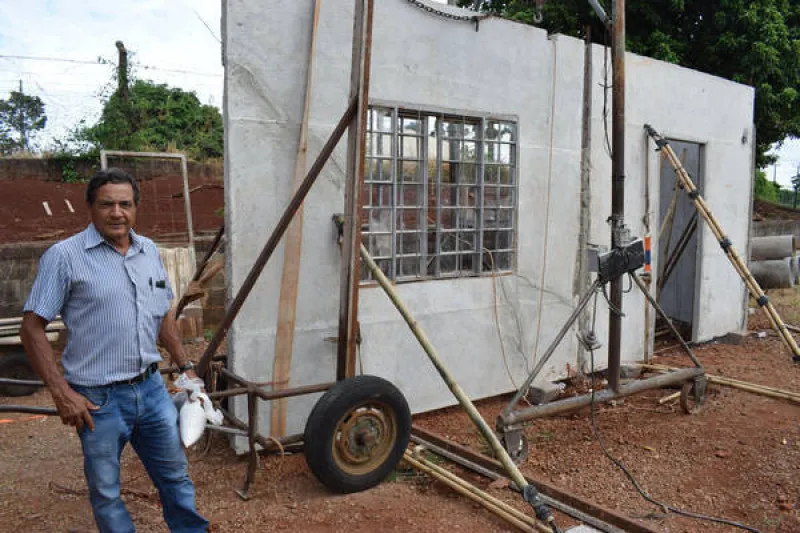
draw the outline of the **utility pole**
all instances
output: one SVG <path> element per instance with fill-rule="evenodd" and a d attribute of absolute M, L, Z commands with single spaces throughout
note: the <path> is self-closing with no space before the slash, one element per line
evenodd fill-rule
<path fill-rule="evenodd" d="M 612 0 L 612 111 L 612 133 L 613 151 L 612 155 L 611 228 L 611 243 L 613 250 L 625 246 L 630 240 L 624 223 L 625 137 L 625 0 Z M 622 276 L 611 280 L 610 287 L 609 333 L 608 346 L 608 382 L 611 389 L 618 393 L 620 382 L 622 307 Z"/>
<path fill-rule="evenodd" d="M 24 105 L 24 100 L 23 81 L 21 78 L 19 81 L 19 92 L 20 96 L 18 105 L 19 115 L 20 147 L 26 151 L 29 151 L 28 146 L 28 142 L 26 137 L 25 128 Z"/>

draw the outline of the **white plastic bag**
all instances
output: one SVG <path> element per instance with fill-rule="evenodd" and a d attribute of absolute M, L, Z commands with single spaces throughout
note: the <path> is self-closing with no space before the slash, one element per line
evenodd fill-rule
<path fill-rule="evenodd" d="M 174 385 L 176 388 L 188 391 L 189 393 L 196 392 L 202 392 L 204 388 L 204 383 L 202 379 L 198 378 L 189 378 L 186 373 L 181 373 L 179 377 L 175 380 Z"/>
<path fill-rule="evenodd" d="M 185 447 L 189 447 L 196 443 L 204 433 L 206 418 L 205 412 L 200 401 L 192 401 L 190 400 L 185 402 L 180 411 L 179 416 L 179 426 L 181 439 Z"/>
<path fill-rule="evenodd" d="M 216 425 L 222 424 L 223 416 L 220 410 L 214 408 L 212 401 L 203 391 L 204 384 L 200 378 L 190 378 L 183 372 L 173 385 L 181 390 L 172 397 L 179 411 L 179 422 L 181 439 L 185 447 L 189 447 L 196 443 L 204 433 L 206 422 Z"/>

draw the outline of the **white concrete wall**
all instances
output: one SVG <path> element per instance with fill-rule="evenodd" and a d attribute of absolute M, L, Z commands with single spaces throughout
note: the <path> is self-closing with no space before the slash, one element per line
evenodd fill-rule
<path fill-rule="evenodd" d="M 518 271 L 514 275 L 407 283 L 396 286 L 462 387 L 474 399 L 513 390 L 503 359 L 493 311 L 496 301 L 507 362 L 517 384 L 524 380 L 535 353 L 542 354 L 580 296 L 573 293 L 579 225 L 580 151 L 583 73 L 583 43 L 561 36 L 551 38 L 536 28 L 499 19 L 483 20 L 477 33 L 473 24 L 437 18 L 400 0 L 375 1 L 370 99 L 378 101 L 515 117 L 518 123 L 519 169 Z M 313 1 L 227 0 L 224 9 L 226 164 L 226 224 L 229 231 L 229 290 L 235 294 L 288 202 L 301 122 Z M 656 180 L 657 159 L 641 127 L 647 121 L 670 136 L 707 143 L 707 188 L 710 201 L 735 243 L 747 235 L 752 133 L 744 146 L 739 139 L 752 122 L 752 89 L 649 59 L 629 55 L 627 84 L 626 217 L 634 235 L 643 235 L 645 177 Z M 345 144 L 343 140 L 307 198 L 291 385 L 298 386 L 334 379 L 336 345 L 324 339 L 337 336 L 340 254 L 333 237 L 331 215 L 343 209 Z M 360 291 L 361 355 L 364 371 L 391 379 L 405 394 L 415 412 L 453 404 L 453 398 L 381 289 L 371 286 Z M 313 73 L 309 166 L 345 109 L 349 88 L 353 1 L 347 0 L 323 1 Z M 279 246 L 230 332 L 231 365 L 235 372 L 257 381 L 271 380 L 282 258 Z M 742 285 L 714 242 L 704 231 L 699 336 L 705 339 L 737 328 L 742 316 Z M 610 213 L 610 160 L 603 147 L 602 90 L 595 85 L 593 122 L 592 243 L 609 243 L 607 218 Z M 645 344 L 644 299 L 635 290 L 624 297 L 623 360 L 640 360 Z M 544 371 L 545 378 L 558 379 L 575 370 L 577 343 L 570 332 Z M 289 400 L 289 433 L 300 432 L 316 395 Z M 600 298 L 597 332 L 605 340 L 608 310 Z M 602 79 L 602 48 L 594 48 L 594 81 Z M 654 221 L 658 189 L 651 180 L 650 218 Z M 261 404 L 261 431 L 268 432 L 269 404 Z M 597 367 L 606 367 L 604 350 L 597 352 Z M 236 412 L 245 415 L 242 401 Z"/>

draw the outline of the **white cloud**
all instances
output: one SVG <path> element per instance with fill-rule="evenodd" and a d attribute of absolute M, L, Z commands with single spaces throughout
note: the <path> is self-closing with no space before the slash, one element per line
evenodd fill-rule
<path fill-rule="evenodd" d="M 779 158 L 776 164 L 765 169 L 766 177 L 770 180 L 774 179 L 784 188 L 793 189 L 791 178 L 800 173 L 800 139 L 787 139 L 779 149 L 773 149 L 771 152 L 777 154 Z"/>
<path fill-rule="evenodd" d="M 221 45 L 212 34 L 220 36 L 221 0 L 131 0 L 111 2 L 96 0 L 0 0 L 0 55 L 32 56 L 93 61 L 99 56 L 117 62 L 116 40 L 123 41 L 130 54 L 132 63 L 137 66 L 136 77 L 196 92 L 201 101 L 222 107 L 222 82 Z M 98 117 L 101 105 L 98 95 L 103 88 L 111 83 L 113 66 L 0 58 L 0 98 L 19 88 L 19 79 L 23 81 L 24 91 L 41 97 L 45 103 L 48 116 L 47 137 L 60 137 L 83 117 L 91 122 Z M 185 74 L 143 67 L 197 72 L 211 75 Z M 200 18 L 204 20 L 211 30 L 206 28 Z"/>

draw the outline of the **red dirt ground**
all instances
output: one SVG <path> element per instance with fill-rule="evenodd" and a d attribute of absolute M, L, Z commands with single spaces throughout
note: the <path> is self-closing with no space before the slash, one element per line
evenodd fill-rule
<path fill-rule="evenodd" d="M 621 458 L 652 497 L 691 511 L 741 521 L 765 533 L 800 532 L 800 406 L 728 388 L 712 387 L 706 408 L 693 416 L 683 414 L 675 402 L 659 405 L 656 400 L 672 391 L 650 391 L 597 409 L 598 429 L 614 456 Z M 233 493 L 243 482 L 247 462 L 231 452 L 223 438 L 215 435 L 207 452 L 199 447 L 189 451 L 191 473 L 196 484 L 199 509 L 212 520 L 213 532 L 297 531 L 314 533 L 421 532 L 492 532 L 517 530 L 428 477 L 402 471 L 392 480 L 364 493 L 342 496 L 330 495 L 308 470 L 302 455 L 263 457 L 247 503 Z M 57 532 L 83 533 L 95 530 L 86 494 L 79 441 L 58 419 L 3 412 L 0 421 L 0 533 Z M 588 409 L 538 421 L 524 430 L 531 444 L 531 455 L 521 466 L 522 471 L 639 520 L 656 531 L 679 533 L 734 531 L 730 527 L 695 521 L 669 513 L 642 500 L 622 473 L 603 455 L 591 429 Z M 84 184 L 0 181 L 0 243 L 60 239 L 83 229 L 88 221 L 83 199 Z M 739 346 L 709 344 L 695 349 L 707 372 L 800 392 L 800 365 L 794 365 L 775 334 L 763 338 L 749 337 Z M 144 184 L 137 231 L 154 238 L 183 231 L 183 199 L 170 197 L 181 190 L 180 180 L 155 180 Z M 123 494 L 140 532 L 166 532 L 157 495 L 137 457 L 129 450 L 123 455 Z M 482 440 L 461 409 L 452 408 L 415 417 L 415 423 L 477 450 L 483 449 Z M 215 230 L 223 220 L 214 212 L 223 206 L 222 189 L 205 188 L 191 194 L 196 230 Z M 800 288 L 770 294 L 786 322 L 800 324 Z M 448 466 L 495 496 L 525 510 L 520 498 L 507 489 L 489 486 L 489 481 Z M 48 392 L 42 391 L 26 398 L 0 398 L 0 404 L 52 405 Z M 509 398 L 495 398 L 478 403 L 479 410 L 491 424 Z M 659 355 L 659 362 L 681 367 L 689 362 L 678 349 L 668 349 Z M 768 331 L 767 319 L 760 312 L 750 317 L 751 331 Z M 587 382 L 573 381 L 565 394 L 587 390 Z M 196 361 L 204 343 L 187 347 Z M 49 201 L 54 217 L 46 217 L 40 202 Z M 70 199 L 77 213 L 69 213 L 63 199 Z M 575 523 L 559 515 L 562 525 Z"/>
<path fill-rule="evenodd" d="M 753 216 L 753 220 L 800 220 L 800 210 L 796 210 L 786 207 L 759 200 L 755 200 L 754 203 Z"/>
<path fill-rule="evenodd" d="M 0 181 L 0 244 L 41 240 L 53 241 L 65 238 L 85 229 L 89 220 L 85 197 L 86 184 L 80 183 L 74 184 L 31 180 L 18 181 Z M 140 182 L 141 198 L 135 230 L 148 237 L 178 238 L 186 233 L 186 217 L 183 197 L 172 197 L 182 191 L 182 180 L 178 178 L 157 178 Z M 215 231 L 222 223 L 221 209 L 224 205 L 222 183 L 196 182 L 190 181 L 190 190 L 201 185 L 202 188 L 191 193 L 193 225 L 196 233 Z M 47 215 L 43 206 L 43 201 L 47 201 L 53 216 Z M 70 202 L 75 212 L 70 212 L 65 200 Z"/>
<path fill-rule="evenodd" d="M 598 409 L 598 428 L 612 454 L 625 462 L 651 497 L 691 511 L 744 522 L 764 533 L 800 532 L 800 406 L 732 389 L 712 386 L 706 408 L 696 415 L 684 415 L 675 402 L 659 405 L 657 400 L 671 391 L 650 391 Z M 233 491 L 243 483 L 246 461 L 234 455 L 218 435 L 207 453 L 198 448 L 189 451 L 192 475 L 197 487 L 199 508 L 213 521 L 213 532 L 283 531 L 364 533 L 377 531 L 474 532 L 516 531 L 500 520 L 429 478 L 405 472 L 371 491 L 344 496 L 331 495 L 312 477 L 301 455 L 263 457 L 247 503 L 240 500 Z M 80 447 L 75 435 L 55 418 L 40 419 L 18 414 L 3 414 L 11 422 L 0 425 L 0 532 L 90 532 L 94 528 L 82 476 Z M 622 473 L 603 456 L 590 428 L 588 408 L 577 412 L 541 420 L 525 428 L 532 450 L 521 470 L 638 520 L 659 532 L 733 532 L 733 528 L 678 517 L 642 500 Z M 774 333 L 764 338 L 749 337 L 739 346 L 709 344 L 695 349 L 707 372 L 794 391 L 800 390 L 800 372 Z M 139 461 L 129 450 L 123 457 L 123 493 L 140 532 L 165 532 L 157 496 Z M 460 409 L 452 408 L 415 417 L 419 425 L 481 451 L 482 439 Z M 800 289 L 771 295 L 786 322 L 800 322 Z M 519 497 L 505 488 L 489 487 L 489 481 L 460 471 L 482 489 L 524 510 Z M 41 392 L 21 399 L 0 398 L 0 404 L 50 405 L 49 394 Z M 491 422 L 509 399 L 496 398 L 478 403 L 480 412 Z M 677 367 L 689 362 L 679 349 L 668 349 L 657 360 Z M 750 327 L 755 332 L 767 330 L 767 320 L 760 312 L 751 316 Z M 573 381 L 565 394 L 586 390 L 587 382 Z M 204 344 L 188 346 L 195 360 L 204 349 Z M 575 523 L 560 516 L 562 525 Z"/>

